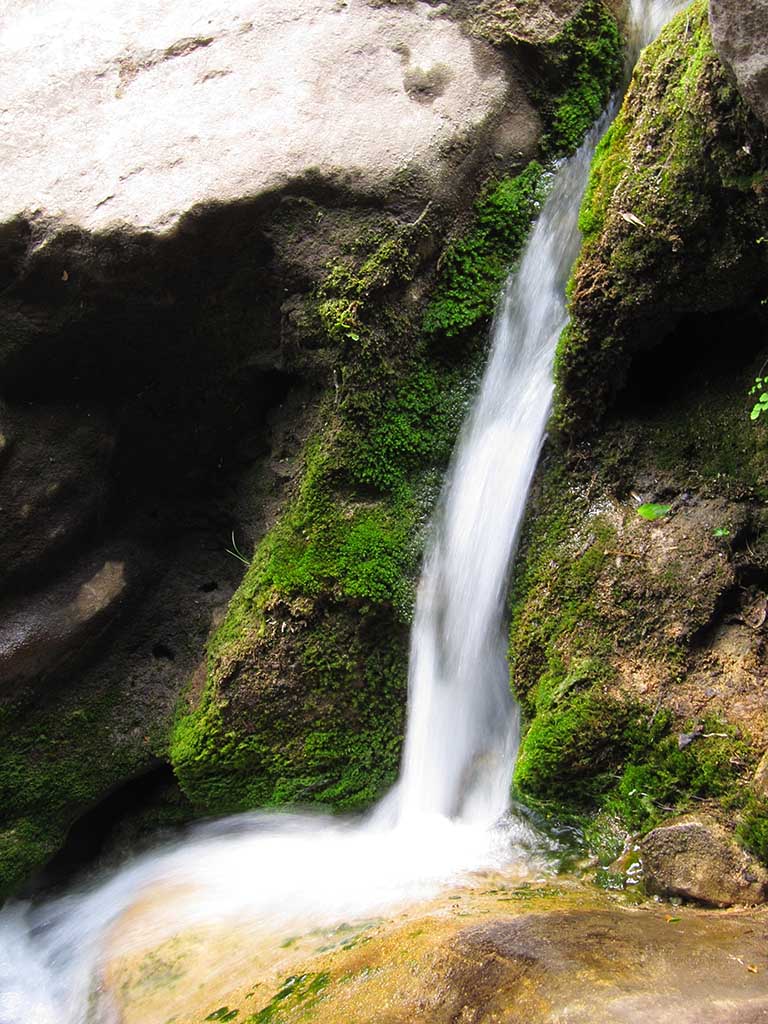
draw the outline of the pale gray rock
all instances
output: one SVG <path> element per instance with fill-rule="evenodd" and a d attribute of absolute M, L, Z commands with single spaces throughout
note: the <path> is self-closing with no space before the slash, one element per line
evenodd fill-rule
<path fill-rule="evenodd" d="M 733 74 L 744 98 L 758 116 L 768 125 L 768 0 L 710 0 L 710 17 L 714 44 L 720 57 Z"/>
<path fill-rule="evenodd" d="M 719 907 L 726 907 L 738 904 L 757 904 L 765 901 L 768 890 L 768 872 L 742 849 L 723 828 L 713 822 L 701 820 L 684 820 L 655 828 L 641 841 L 641 854 L 646 886 L 649 892 L 668 897 L 680 897 Z"/>
<path fill-rule="evenodd" d="M 361 0 L 235 0 L 224 5 L 211 0 L 157 1 L 32 0 L 6 5 L 0 21 L 0 75 L 3 181 L 0 222 L 21 214 L 39 224 L 53 220 L 97 232 L 123 225 L 156 233 L 172 229 L 185 212 L 201 204 L 232 202 L 281 189 L 287 182 L 311 175 L 363 190 L 379 190 L 399 171 L 416 165 L 437 183 L 451 160 L 450 145 L 469 138 L 490 120 L 498 122 L 501 135 L 523 149 L 536 137 L 538 122 L 520 86 L 510 80 L 497 53 L 426 3 L 375 8 Z"/>

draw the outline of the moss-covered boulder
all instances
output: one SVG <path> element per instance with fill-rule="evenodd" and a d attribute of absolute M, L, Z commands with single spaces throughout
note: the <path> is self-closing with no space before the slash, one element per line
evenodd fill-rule
<path fill-rule="evenodd" d="M 768 142 L 764 127 L 744 103 L 713 48 L 705 0 L 699 0 L 676 18 L 641 58 L 620 113 L 598 150 L 581 216 L 584 246 L 571 283 L 571 324 L 560 344 L 556 367 L 558 428 L 572 436 L 594 426 L 627 378 L 633 354 L 658 343 L 685 314 L 727 309 L 764 296 L 768 253 L 763 237 L 768 231 Z"/>

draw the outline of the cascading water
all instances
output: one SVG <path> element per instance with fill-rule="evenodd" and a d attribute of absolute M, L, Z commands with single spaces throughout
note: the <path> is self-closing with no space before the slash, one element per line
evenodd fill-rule
<path fill-rule="evenodd" d="M 418 596 L 412 639 L 408 724 L 402 773 L 396 789 L 367 820 L 348 825 L 325 819 L 251 814 L 200 829 L 183 843 L 142 857 L 94 887 L 39 906 L 9 905 L 0 915 L 0 1024 L 79 1024 L 111 1021 L 109 999 L 95 999 L 102 962 L 131 946 L 148 947 L 191 925 L 231 918 L 278 937 L 288 931 L 346 920 L 423 897 L 465 872 L 533 854 L 530 830 L 512 819 L 503 820 L 518 741 L 518 713 L 510 695 L 502 629 L 505 586 L 531 480 L 541 447 L 552 394 L 551 370 L 556 342 L 566 321 L 564 287 L 579 245 L 577 214 L 591 159 L 607 115 L 575 156 L 559 169 L 516 276 L 507 283 L 495 320 L 490 358 L 476 401 L 461 436 L 440 504 Z M 682 4 L 677 0 L 630 0 L 630 34 L 635 55 Z M 135 908 L 149 894 L 156 898 L 142 915 Z M 114 927 L 133 908 L 130 926 Z"/>

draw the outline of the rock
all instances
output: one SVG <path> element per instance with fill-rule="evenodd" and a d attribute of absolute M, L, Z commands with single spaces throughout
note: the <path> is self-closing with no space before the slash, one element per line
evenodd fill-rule
<path fill-rule="evenodd" d="M 155 0 L 142 0 L 127 7 L 116 0 L 94 6 L 85 0 L 56 8 L 39 0 L 7 12 L 1 21 L 5 156 L 0 223 L 24 215 L 36 235 L 69 224 L 95 232 L 115 228 L 166 233 L 195 207 L 264 195 L 310 177 L 361 191 L 379 190 L 405 167 L 417 167 L 437 182 L 451 163 L 450 145 L 469 138 L 486 120 L 508 117 L 518 126 L 517 141 L 525 149 L 538 123 L 521 87 L 510 81 L 492 48 L 471 40 L 453 20 L 437 16 L 428 4 L 374 8 L 362 0 L 295 0 L 287 18 L 284 0 L 239 0 L 217 9 L 204 0 L 164 4 L 161 17 Z M 62 290 L 71 278 L 71 269 L 62 264 L 57 275 Z M 408 88 L 415 79 L 432 82 L 429 90 Z"/>
<path fill-rule="evenodd" d="M 756 768 L 752 782 L 752 786 L 755 792 L 761 797 L 768 797 L 768 749 L 763 755 Z"/>
<path fill-rule="evenodd" d="M 686 317 L 738 308 L 750 302 L 766 271 L 766 248 L 755 243 L 768 229 L 768 204 L 751 183 L 762 179 L 768 167 L 768 140 L 763 124 L 747 109 L 713 47 L 705 2 L 697 0 L 665 29 L 661 36 L 641 57 L 620 113 L 593 167 L 591 184 L 580 217 L 585 239 L 572 279 L 571 324 L 563 340 L 557 366 L 556 420 L 566 435 L 582 436 L 592 428 L 630 378 L 630 361 L 637 353 L 659 346 Z"/>
<path fill-rule="evenodd" d="M 763 122 L 768 123 L 768 0 L 710 0 L 710 16 L 714 43 L 722 60 L 734 75 L 740 91 L 744 98 Z"/>
<path fill-rule="evenodd" d="M 0 610 L 0 688 L 38 678 L 53 670 L 99 636 L 115 617 L 129 595 L 129 582 L 136 582 L 137 554 L 114 549 L 88 558 L 85 562 L 75 566 L 62 581 L 20 600 L 16 598 Z"/>
<path fill-rule="evenodd" d="M 580 0 L 555 0 L 549 3 L 539 4 L 520 3 L 511 4 L 506 0 L 481 0 L 473 6 L 469 24 L 475 33 L 496 43 L 501 43 L 510 38 L 533 44 L 540 44 L 551 40 L 558 36 L 570 18 L 577 14 L 581 4 Z"/>
<path fill-rule="evenodd" d="M 113 446 L 113 438 L 107 423 L 99 415 L 63 407 L 11 408 L 0 404 L 0 514 L 3 524 L 0 540 L 0 590 L 4 590 L 11 578 L 37 570 L 86 530 L 103 506 L 107 477 Z"/>
<path fill-rule="evenodd" d="M 690 820 L 654 828 L 641 842 L 641 854 L 647 890 L 662 896 L 679 897 L 719 907 L 727 907 L 736 904 L 754 904 L 764 902 L 768 891 L 768 872 L 742 850 L 721 827 L 709 822 Z"/>
<path fill-rule="evenodd" d="M 734 915 L 684 908 L 671 920 L 666 908 L 622 908 L 592 891 L 572 888 L 561 878 L 556 889 L 523 888 L 456 895 L 456 887 L 426 908 L 412 907 L 406 916 L 390 915 L 378 924 L 345 925 L 322 936 L 333 952 L 321 953 L 302 936 L 280 950 L 280 972 L 276 977 L 273 957 L 264 957 L 265 940 L 258 930 L 235 923 L 182 934 L 151 950 L 132 940 L 152 927 L 152 900 L 136 908 L 115 926 L 105 964 L 104 989 L 112 994 L 123 1024 L 146 1024 L 175 1017 L 180 1021 L 201 1021 L 226 1007 L 235 1021 L 261 1010 L 265 1020 L 276 1005 L 285 1022 L 301 1021 L 308 1012 L 317 1024 L 398 1024 L 417 1020 L 421 1024 L 735 1024 L 756 1024 L 768 1015 L 768 975 L 765 969 L 765 915 L 747 911 Z M 161 985 L 147 985 L 172 954 L 174 974 Z M 309 992 L 290 991 L 281 979 L 319 980 Z"/>

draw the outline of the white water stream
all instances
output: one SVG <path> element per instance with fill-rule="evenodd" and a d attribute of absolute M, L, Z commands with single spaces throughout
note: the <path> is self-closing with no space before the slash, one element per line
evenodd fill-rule
<path fill-rule="evenodd" d="M 196 829 L 185 841 L 142 857 L 95 886 L 40 906 L 8 905 L 0 915 L 0 1024 L 107 1024 L 112 1018 L 108 997 L 93 1002 L 105 956 L 115 957 L 131 947 L 151 947 L 165 937 L 204 922 L 229 920 L 276 936 L 381 912 L 425 897 L 469 871 L 500 866 L 514 859 L 535 863 L 536 839 L 526 825 L 505 814 L 519 735 L 518 711 L 510 695 L 503 626 L 504 594 L 530 484 L 542 444 L 552 396 L 552 364 L 556 343 L 566 321 L 564 288 L 579 246 L 578 211 L 594 149 L 608 119 L 606 115 L 576 155 L 559 168 L 516 275 L 507 282 L 494 323 L 491 353 L 476 402 L 462 431 L 440 504 L 419 590 L 412 637 L 407 736 L 400 783 L 368 818 L 349 824 L 324 818 L 252 814 Z M 677 0 L 631 0 L 630 33 L 635 54 L 681 5 Z M 136 905 L 162 893 L 156 913 L 137 914 Z M 130 926 L 115 927 L 133 907 Z"/>

